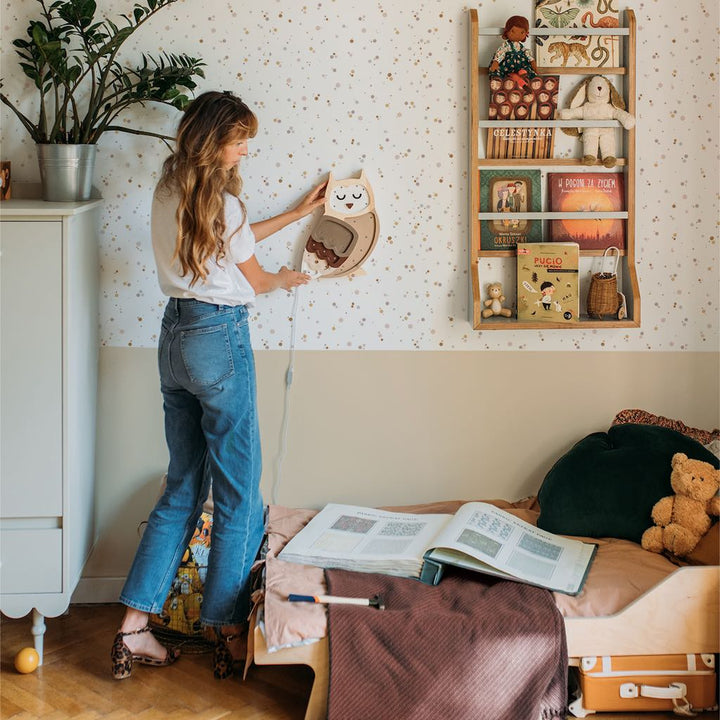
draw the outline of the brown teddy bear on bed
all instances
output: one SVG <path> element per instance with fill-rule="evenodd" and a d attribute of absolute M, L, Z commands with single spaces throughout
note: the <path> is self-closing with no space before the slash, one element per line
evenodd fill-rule
<path fill-rule="evenodd" d="M 704 534 L 710 529 L 712 522 L 710 515 L 720 515 L 720 497 L 717 493 L 720 488 L 720 470 L 714 468 L 709 463 L 688 458 L 684 453 L 676 453 L 672 459 L 671 485 L 675 494 L 661 499 L 654 505 L 651 513 L 655 526 L 649 528 L 643 533 L 641 544 L 644 549 L 658 553 L 667 550 L 679 557 L 687 556 L 696 546 Z"/>

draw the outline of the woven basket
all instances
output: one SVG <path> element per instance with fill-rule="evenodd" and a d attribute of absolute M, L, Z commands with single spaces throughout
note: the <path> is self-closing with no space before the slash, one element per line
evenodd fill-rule
<path fill-rule="evenodd" d="M 607 249 L 603 256 L 603 262 L 608 256 L 608 251 L 613 250 L 617 252 L 613 272 L 599 272 L 592 275 L 587 298 L 587 312 L 590 317 L 601 318 L 605 315 L 615 315 L 618 311 L 620 304 L 617 287 L 617 277 L 616 273 L 620 250 L 614 246 Z"/>

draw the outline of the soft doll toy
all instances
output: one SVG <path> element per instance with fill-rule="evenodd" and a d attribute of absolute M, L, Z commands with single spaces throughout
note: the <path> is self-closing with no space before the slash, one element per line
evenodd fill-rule
<path fill-rule="evenodd" d="M 504 41 L 496 51 L 489 67 L 489 76 L 511 77 L 522 88 L 527 84 L 527 80 L 535 77 L 537 73 L 537 66 L 530 50 L 523 45 L 529 34 L 529 21 L 524 16 L 511 16 L 506 22 L 502 36 Z"/>
<path fill-rule="evenodd" d="M 561 119 L 600 120 L 618 120 L 627 130 L 635 126 L 635 117 L 626 111 L 623 99 L 608 79 L 598 74 L 585 79 L 576 90 L 568 108 L 559 110 Z M 565 133 L 571 135 L 583 135 L 583 165 L 593 165 L 600 157 L 604 166 L 610 168 L 617 164 L 616 151 L 615 128 L 562 128 Z"/>
<path fill-rule="evenodd" d="M 679 557 L 687 555 L 694 549 L 704 534 L 710 529 L 712 523 L 710 515 L 720 515 L 720 497 L 717 493 L 720 488 L 720 470 L 714 468 L 709 463 L 688 458 L 684 453 L 676 453 L 672 459 L 671 485 L 675 495 L 662 498 L 654 505 L 651 513 L 655 526 L 648 528 L 642 535 L 641 544 L 644 549 L 658 553 L 667 550 Z"/>
<path fill-rule="evenodd" d="M 500 315 L 506 317 L 512 317 L 512 311 L 502 305 L 505 300 L 502 289 L 501 283 L 492 283 L 488 285 L 488 299 L 484 300 L 485 309 L 482 310 L 482 317 L 485 318 L 496 315 Z"/>

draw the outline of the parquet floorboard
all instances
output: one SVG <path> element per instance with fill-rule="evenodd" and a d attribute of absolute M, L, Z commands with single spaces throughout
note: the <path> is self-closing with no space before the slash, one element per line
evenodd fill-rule
<path fill-rule="evenodd" d="M 312 683 L 312 670 L 303 666 L 252 666 L 244 683 L 237 678 L 219 681 L 212 676 L 211 653 L 186 653 L 173 666 L 158 669 L 146 666 L 136 666 L 130 679 L 114 681 L 110 672 L 109 652 L 122 612 L 121 605 L 106 605 L 72 605 L 66 614 L 57 618 L 46 618 L 44 665 L 31 674 L 21 675 L 14 670 L 14 655 L 23 647 L 32 645 L 30 618 L 12 619 L 3 616 L 0 622 L 0 720 L 302 720 Z"/>
<path fill-rule="evenodd" d="M 73 605 L 64 616 L 46 619 L 44 664 L 33 673 L 23 676 L 14 670 L 14 657 L 18 650 L 32 644 L 29 619 L 0 619 L 0 720 L 302 720 L 312 684 L 312 670 L 303 666 L 253 666 L 246 681 L 233 678 L 223 681 L 214 680 L 211 669 L 212 654 L 185 654 L 172 666 L 161 669 L 138 665 L 130 679 L 114 681 L 110 673 L 109 651 L 123 610 L 120 605 Z M 672 713 L 643 713 L 641 718 L 636 714 L 599 714 L 591 716 L 599 720 L 668 720 L 675 717 Z M 717 720 L 717 713 L 702 713 L 697 720 Z"/>

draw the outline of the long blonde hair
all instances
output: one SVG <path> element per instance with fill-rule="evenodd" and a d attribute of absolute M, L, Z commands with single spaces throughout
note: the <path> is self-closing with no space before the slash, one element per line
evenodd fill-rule
<path fill-rule="evenodd" d="M 176 217 L 178 231 L 176 242 L 175 257 L 179 260 L 182 275 L 192 274 L 191 286 L 208 275 L 206 265 L 210 258 L 220 260 L 225 254 L 225 232 L 224 192 L 239 198 L 242 187 L 242 181 L 236 165 L 228 170 L 223 167 L 222 157 L 226 145 L 255 136 L 258 125 L 257 118 L 242 100 L 229 92 L 210 91 L 199 95 L 188 107 L 179 123 L 174 153 L 164 161 L 158 189 L 178 193 L 179 199 Z M 244 223 L 246 214 L 244 203 L 240 201 Z"/>

